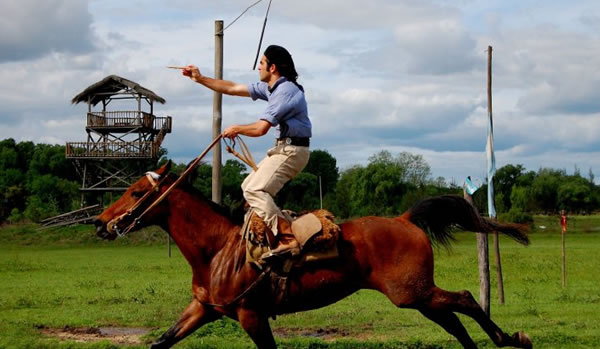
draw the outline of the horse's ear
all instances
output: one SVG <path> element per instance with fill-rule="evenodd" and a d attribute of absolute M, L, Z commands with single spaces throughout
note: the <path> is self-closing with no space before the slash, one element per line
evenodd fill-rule
<path fill-rule="evenodd" d="M 169 171 L 171 167 L 173 161 L 169 160 L 163 166 L 155 172 L 161 176 L 166 175 Z"/>

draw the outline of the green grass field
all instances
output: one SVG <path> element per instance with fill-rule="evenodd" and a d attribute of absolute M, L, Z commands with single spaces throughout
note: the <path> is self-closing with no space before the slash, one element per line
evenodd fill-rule
<path fill-rule="evenodd" d="M 11 226 L 0 228 L 0 348 L 144 348 L 172 324 L 190 300 L 191 272 L 185 261 L 175 247 L 171 258 L 167 256 L 166 235 L 153 228 L 113 242 L 99 241 L 89 225 L 57 230 L 36 231 L 33 226 Z M 572 218 L 567 239 L 567 288 L 561 286 L 561 240 L 556 217 L 536 217 L 536 228 L 531 234 L 532 246 L 524 247 L 501 237 L 506 305 L 498 305 L 495 284 L 495 269 L 492 267 L 492 318 L 506 333 L 522 330 L 531 335 L 535 348 L 596 348 L 600 346 L 600 283 L 596 274 L 600 268 L 598 253 L 600 233 L 600 216 Z M 413 310 L 397 309 L 383 296 L 377 292 L 362 290 L 334 305 L 313 311 L 281 316 L 271 323 L 281 348 L 460 348 L 457 342 L 437 326 Z M 477 257 L 474 233 L 459 233 L 451 251 L 440 250 L 436 252 L 436 282 L 440 287 L 451 290 L 467 289 L 478 297 Z M 176 348 L 253 348 L 252 343 L 236 323 L 226 319 L 207 325 L 177 345 Z M 117 344 L 110 341 L 79 342 L 74 340 L 63 340 L 42 333 L 52 329 L 129 327 L 149 330 L 140 344 Z M 481 348 L 493 348 L 493 344 L 471 318 L 460 316 L 468 330 Z"/>

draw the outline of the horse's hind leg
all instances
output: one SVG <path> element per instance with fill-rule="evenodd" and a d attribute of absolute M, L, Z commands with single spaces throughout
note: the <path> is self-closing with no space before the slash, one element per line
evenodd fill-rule
<path fill-rule="evenodd" d="M 457 338 L 464 348 L 471 349 L 476 349 L 477 347 L 462 324 L 458 318 L 454 313 L 446 311 L 441 310 L 425 309 L 418 309 L 422 314 L 442 327 L 450 334 Z"/>
<path fill-rule="evenodd" d="M 425 305 L 425 310 L 431 312 L 458 312 L 471 317 L 478 323 L 498 347 L 512 346 L 513 347 L 529 349 L 533 347 L 530 339 L 525 333 L 521 332 L 515 333 L 511 336 L 504 332 L 487 316 L 483 310 L 475 300 L 469 291 L 451 292 L 435 287 L 429 303 Z"/>
<path fill-rule="evenodd" d="M 206 307 L 195 299 L 194 299 L 183 312 L 179 320 L 156 340 L 150 347 L 150 349 L 169 348 L 182 339 L 203 325 L 213 321 L 221 317 L 221 314 L 218 313 L 211 309 Z"/>
<path fill-rule="evenodd" d="M 240 308 L 237 313 L 238 319 L 242 327 L 255 343 L 258 349 L 276 349 L 277 347 L 269 324 L 268 319 L 265 315 L 250 309 Z"/>

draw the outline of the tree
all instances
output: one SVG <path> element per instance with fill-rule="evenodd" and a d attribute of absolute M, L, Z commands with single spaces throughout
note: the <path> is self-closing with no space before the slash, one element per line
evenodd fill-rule
<path fill-rule="evenodd" d="M 409 185 L 405 182 L 406 170 L 398 159 L 394 159 L 389 151 L 384 150 L 371 156 L 367 167 L 356 166 L 349 171 L 344 173 L 337 186 L 338 194 L 336 200 L 343 213 L 337 213 L 343 216 L 386 215 L 391 215 L 399 213 L 403 196 L 406 192 Z M 347 203 L 340 202 L 347 199 Z"/>
<path fill-rule="evenodd" d="M 243 163 L 237 160 L 228 159 L 222 169 L 222 181 L 223 189 L 222 187 L 223 204 L 233 209 L 243 204 L 244 200 L 243 193 L 241 187 L 242 183 L 248 174 L 246 167 Z M 212 169 L 211 171 L 211 179 L 212 177 Z"/>
<path fill-rule="evenodd" d="M 311 151 L 309 160 L 307 165 L 304 169 L 303 172 L 312 174 L 321 178 L 321 183 L 322 193 L 324 196 L 331 192 L 335 191 L 336 185 L 339 178 L 339 170 L 336 165 L 336 159 L 325 150 L 315 150 Z"/>
<path fill-rule="evenodd" d="M 405 181 L 409 184 L 415 186 L 421 186 L 424 184 L 431 174 L 430 166 L 426 162 L 421 154 L 412 154 L 408 152 L 402 152 L 396 157 L 395 161 L 400 167 L 404 168 L 405 177 Z"/>
<path fill-rule="evenodd" d="M 41 175 L 50 174 L 67 180 L 78 181 L 78 177 L 71 163 L 65 158 L 65 147 L 63 146 L 43 144 L 37 144 L 35 147 L 34 152 L 27 171 L 28 183 L 31 183 L 33 178 Z"/>
<path fill-rule="evenodd" d="M 354 203 L 355 197 L 354 190 L 358 181 L 358 178 L 363 168 L 360 166 L 356 165 L 342 172 L 339 180 L 336 185 L 335 196 L 335 203 L 332 209 L 337 216 L 344 218 L 352 217 L 355 211 L 353 201 Z"/>
<path fill-rule="evenodd" d="M 499 220 L 504 221 L 519 223 L 529 223 L 533 222 L 533 218 L 529 213 L 532 201 L 531 190 L 529 187 L 523 187 L 516 185 L 512 187 L 510 199 L 511 199 L 511 208 L 505 213 L 499 214 Z"/>
<path fill-rule="evenodd" d="M 34 177 L 31 184 L 31 195 L 28 200 L 25 212 L 25 216 L 29 219 L 36 221 L 55 215 L 61 212 L 70 211 L 75 208 L 77 204 L 74 199 L 78 193 L 78 187 L 77 183 L 49 174 Z"/>
<path fill-rule="evenodd" d="M 531 186 L 533 198 L 541 211 L 548 213 L 557 211 L 557 189 L 565 175 L 564 171 L 545 168 L 539 170 L 538 173 Z"/>
<path fill-rule="evenodd" d="M 197 170 L 197 177 L 193 185 L 202 193 L 205 198 L 212 198 L 212 166 L 206 163 L 199 163 Z"/>
<path fill-rule="evenodd" d="M 294 179 L 287 183 L 277 196 L 276 200 L 280 208 L 287 209 L 294 211 L 299 211 L 317 209 L 321 206 L 319 204 L 318 181 L 318 177 L 311 173 L 301 172 Z"/>
<path fill-rule="evenodd" d="M 25 174 L 28 162 L 25 158 L 32 153 L 31 148 L 32 143 L 28 142 L 16 144 L 13 139 L 0 140 L 0 222 L 4 221 L 8 216 L 16 217 L 13 213 L 19 212 L 25 209 L 28 194 L 26 190 L 26 178 Z M 24 153 L 23 149 L 30 149 Z M 27 148 L 21 145 L 27 145 Z"/>
<path fill-rule="evenodd" d="M 585 178 L 575 175 L 567 178 L 560 185 L 557 190 L 557 209 L 563 209 L 569 212 L 583 213 L 588 213 L 598 206 L 597 198 L 590 189 L 589 183 Z"/>
<path fill-rule="evenodd" d="M 517 184 L 518 180 L 523 174 L 525 172 L 525 168 L 520 164 L 516 165 L 508 164 L 498 169 L 494 177 L 494 185 L 496 196 L 496 202 L 499 213 L 508 212 L 511 207 L 511 193 L 513 186 Z"/>

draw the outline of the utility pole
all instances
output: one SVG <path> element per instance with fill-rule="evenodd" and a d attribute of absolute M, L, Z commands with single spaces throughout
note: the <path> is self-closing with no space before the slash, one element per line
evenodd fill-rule
<path fill-rule="evenodd" d="M 222 197 L 222 183 L 221 179 L 222 159 L 221 142 L 218 142 L 215 146 L 213 150 L 212 183 L 212 201 L 221 205 Z M 215 20 L 215 79 L 223 79 L 223 38 L 224 34 L 223 27 L 223 20 Z M 221 134 L 222 120 L 222 94 L 214 91 L 213 102 L 213 116 L 212 139 L 216 139 Z"/>
<path fill-rule="evenodd" d="M 488 115 L 489 119 L 488 140 L 488 200 L 489 214 L 491 219 L 496 219 L 496 214 L 494 201 L 493 176 L 495 173 L 495 162 L 493 146 L 493 124 L 492 101 L 492 47 L 488 45 L 488 82 L 487 86 L 488 100 Z M 494 232 L 493 239 L 494 243 L 495 259 L 497 270 L 498 293 L 499 299 L 499 304 L 504 304 L 504 292 L 502 270 L 498 232 Z"/>

